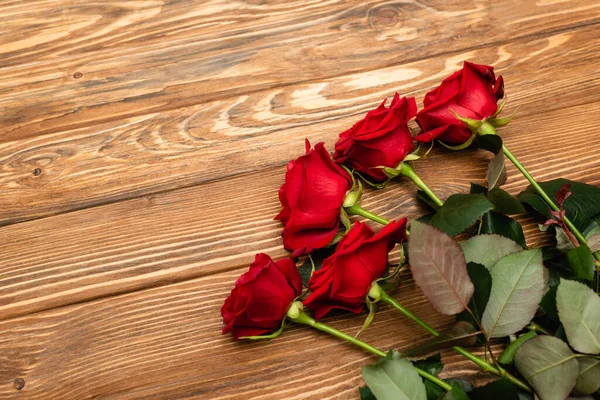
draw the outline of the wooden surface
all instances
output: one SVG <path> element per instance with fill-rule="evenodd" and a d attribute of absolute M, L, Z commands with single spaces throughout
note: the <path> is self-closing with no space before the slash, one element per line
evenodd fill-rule
<path fill-rule="evenodd" d="M 279 222 L 271 220 L 280 208 L 276 195 L 288 161 L 304 151 L 303 139 L 324 140 L 332 150 L 338 133 L 393 92 L 421 97 L 465 60 L 494 65 L 505 78 L 509 112 L 521 105 L 517 118 L 501 131 L 506 144 L 539 180 L 563 177 L 600 185 L 600 3 L 588 0 L 433 0 L 386 2 L 340 1 L 159 1 L 22 1 L 0 0 L 0 387 L 0 398 L 65 399 L 103 398 L 308 399 L 356 399 L 361 367 L 374 357 L 306 328 L 294 327 L 269 343 L 238 343 L 221 334 L 220 307 L 235 281 L 259 251 L 283 258 Z M 429 158 L 415 162 L 415 169 L 442 198 L 467 189 L 470 182 L 484 183 L 488 153 L 470 150 L 457 153 L 436 149 Z M 380 348 L 404 349 L 425 338 L 419 328 L 384 306 L 363 338 Z M 363 206 L 388 218 L 423 214 L 410 182 L 399 180 L 384 191 L 367 191 Z M 410 309 L 441 330 L 453 319 L 434 313 L 407 273 L 396 295 Z M 484 379 L 470 363 L 447 351 L 444 375 Z M 326 320 L 334 326 L 354 334 L 363 322 L 360 317 L 342 316 Z M 521 217 L 529 244 L 549 239 L 538 232 L 536 217 Z M 510 165 L 506 189 L 515 195 L 526 186 L 524 178 Z"/>

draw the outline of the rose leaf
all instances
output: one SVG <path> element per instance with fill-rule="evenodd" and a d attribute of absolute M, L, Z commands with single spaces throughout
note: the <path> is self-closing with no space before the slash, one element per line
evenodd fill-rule
<path fill-rule="evenodd" d="M 489 271 L 502 258 L 509 254 L 521 251 L 522 247 L 511 239 L 495 234 L 481 234 L 460 243 L 467 262 L 472 262 L 484 265 Z"/>
<path fill-rule="evenodd" d="M 534 316 L 542 297 L 545 285 L 542 252 L 539 248 L 510 254 L 500 259 L 491 271 L 492 283 L 490 298 L 482 317 L 482 324 L 488 338 L 507 336 L 516 332 L 525 327 Z"/>
<path fill-rule="evenodd" d="M 581 283 L 565 279 L 561 279 L 560 283 L 557 290 L 556 301 L 559 318 L 564 327 L 566 335 L 570 345 L 576 350 L 583 353 L 594 354 L 600 354 L 600 298 L 592 289 Z"/>
<path fill-rule="evenodd" d="M 375 397 L 379 400 L 427 400 L 425 385 L 410 361 L 400 356 L 397 351 L 391 351 L 386 357 L 378 361 L 376 364 L 363 367 L 362 374 L 364 380 Z"/>
<path fill-rule="evenodd" d="M 465 258 L 460 247 L 450 236 L 436 228 L 417 221 L 412 221 L 410 235 L 408 243 L 410 267 L 415 281 L 436 310 L 443 314 L 454 315 L 465 309 L 474 292 L 474 287 L 468 274 Z"/>
<path fill-rule="evenodd" d="M 594 274 L 595 270 L 594 263 L 594 258 L 590 249 L 586 245 L 581 245 L 568 251 L 567 256 L 569 264 L 574 274 L 578 278 L 590 281 L 594 280 Z"/>
<path fill-rule="evenodd" d="M 562 400 L 567 397 L 575 385 L 579 370 L 579 365 L 577 360 L 567 344 L 558 338 L 542 335 L 525 342 L 519 349 L 515 356 L 515 364 L 518 370 L 531 385 L 542 400 Z"/>
<path fill-rule="evenodd" d="M 486 181 L 488 185 L 488 190 L 493 190 L 494 188 L 498 188 L 506 182 L 507 178 L 506 170 L 505 166 L 504 155 L 499 151 L 490 162 L 488 168 L 486 175 Z"/>
<path fill-rule="evenodd" d="M 482 217 L 481 233 L 490 234 L 497 234 L 508 238 L 516 242 L 524 248 L 526 248 L 526 243 L 522 227 L 517 221 L 503 214 L 492 211 L 490 211 Z"/>
<path fill-rule="evenodd" d="M 430 339 L 419 345 L 407 350 L 402 353 L 402 356 L 407 357 L 417 357 L 425 355 L 435 351 L 441 350 L 455 346 L 462 346 L 466 347 L 474 345 L 476 341 L 476 337 L 480 332 L 475 329 L 471 324 L 463 321 L 459 321 L 451 327 L 440 332 L 439 336 Z"/>
<path fill-rule="evenodd" d="M 494 206 L 483 194 L 454 194 L 448 198 L 441 208 L 437 212 L 431 220 L 431 225 L 445 232 L 451 236 L 455 236 L 474 224 L 482 215 L 491 210 Z"/>

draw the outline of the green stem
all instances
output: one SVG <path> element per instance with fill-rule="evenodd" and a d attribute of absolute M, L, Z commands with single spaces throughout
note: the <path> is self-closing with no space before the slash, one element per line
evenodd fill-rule
<path fill-rule="evenodd" d="M 561 211 L 557 204 L 553 201 L 539 184 L 535 180 L 526 169 L 510 151 L 504 144 L 503 146 L 503 151 L 506 156 L 525 177 L 531 185 L 551 208 L 555 211 Z M 581 245 L 587 245 L 587 240 L 568 218 L 565 216 L 563 220 L 569 229 L 577 239 Z M 597 260 L 600 260 L 600 252 L 595 252 L 594 255 Z"/>
<path fill-rule="evenodd" d="M 357 203 L 349 207 L 346 207 L 345 210 L 348 215 L 358 215 L 372 220 L 381 224 L 386 225 L 390 223 L 390 221 L 366 210 L 365 210 Z"/>
<path fill-rule="evenodd" d="M 437 197 L 437 196 L 425 183 L 416 173 L 410 164 L 403 162 L 400 168 L 399 172 L 410 179 L 422 190 L 423 190 L 434 203 L 441 207 L 443 205 L 443 201 Z"/>
<path fill-rule="evenodd" d="M 458 353 L 478 365 L 482 370 L 493 373 L 499 376 L 505 376 L 516 385 L 525 390 L 531 392 L 529 386 L 503 369 L 497 368 L 488 362 L 474 355 L 460 346 L 454 346 L 453 349 Z M 438 332 L 428 324 L 406 309 L 393 298 L 389 296 L 386 292 L 382 290 L 380 299 L 402 313 L 429 332 L 434 336 L 439 336 L 439 332 Z"/>
<path fill-rule="evenodd" d="M 380 357 L 385 357 L 386 353 L 372 346 L 367 343 L 353 337 L 327 325 L 316 321 L 305 313 L 301 311 L 297 318 L 292 319 L 294 322 L 307 325 L 324 332 L 351 343 Z M 431 374 L 416 367 L 415 368 L 418 373 L 423 377 L 438 385 L 447 391 L 452 390 L 452 386 L 442 380 Z"/>

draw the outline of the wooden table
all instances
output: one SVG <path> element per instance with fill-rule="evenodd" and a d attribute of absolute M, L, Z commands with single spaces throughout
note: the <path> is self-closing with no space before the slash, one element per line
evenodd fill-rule
<path fill-rule="evenodd" d="M 467 60 L 494 65 L 505 78 L 509 112 L 520 106 L 517 118 L 501 132 L 505 142 L 539 180 L 563 177 L 600 185 L 600 3 L 592 0 L 432 0 L 388 2 L 340 1 L 174 1 L 3 0 L 0 15 L 0 398 L 55 399 L 113 398 L 300 399 L 357 399 L 361 367 L 374 357 L 303 327 L 293 327 L 271 343 L 235 343 L 230 336 L 221 336 L 220 307 L 236 279 L 259 251 L 283 258 L 280 223 L 272 220 L 280 208 L 276 195 L 288 161 L 303 152 L 305 138 L 332 146 L 339 133 L 395 91 L 422 99 L 424 94 Z M 441 198 L 467 190 L 470 182 L 484 183 L 489 153 L 472 150 L 454 153 L 438 149 L 414 166 Z M 403 349 L 427 338 L 415 324 L 384 307 L 363 338 L 377 347 Z M 424 214 L 411 183 L 400 179 L 384 191 L 367 191 L 364 206 L 388 218 Z M 437 329 L 447 327 L 453 319 L 434 312 L 407 274 L 395 296 Z M 484 379 L 473 366 L 450 352 L 442 353 L 447 364 L 444 375 Z M 334 326 L 354 334 L 363 322 L 360 317 L 344 316 L 326 320 Z M 519 173 L 509 165 L 506 189 L 515 195 L 527 185 Z M 521 217 L 530 245 L 545 237 L 538 231 L 536 217 Z"/>

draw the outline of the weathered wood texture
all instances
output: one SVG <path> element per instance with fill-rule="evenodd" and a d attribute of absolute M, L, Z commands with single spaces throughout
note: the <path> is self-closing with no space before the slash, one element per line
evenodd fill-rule
<path fill-rule="evenodd" d="M 600 185 L 600 91 L 600 34 L 600 3 L 580 0 L 368 2 L 350 1 L 150 1 L 75 1 L 1 2 L 0 71 L 0 190 L 0 334 L 0 398 L 226 398 L 287 399 L 356 398 L 361 367 L 373 358 L 332 339 L 297 326 L 270 343 L 240 344 L 220 335 L 220 306 L 236 278 L 259 251 L 283 258 L 279 222 L 271 220 L 279 209 L 276 193 L 282 181 L 286 162 L 303 151 L 303 138 L 326 141 L 330 150 L 337 136 L 367 110 L 396 91 L 418 98 L 466 60 L 494 64 L 505 77 L 509 112 L 521 104 L 517 118 L 501 131 L 506 143 L 538 179 L 569 178 Z M 438 149 L 414 167 L 442 198 L 467 189 L 471 181 L 483 183 L 489 155 L 481 151 L 450 152 Z M 426 210 L 416 201 L 412 183 L 398 180 L 385 191 L 366 191 L 364 206 L 388 218 L 417 217 Z M 363 338 L 382 348 L 404 348 L 424 338 L 420 329 L 385 307 Z M 440 329 L 453 319 L 435 313 L 407 275 L 397 295 L 406 306 Z M 476 368 L 446 351 L 447 376 L 475 376 Z M 538 231 L 535 217 L 522 217 L 529 244 L 549 239 Z M 527 185 L 523 177 L 509 165 L 506 189 L 515 195 Z M 333 326 L 356 333 L 363 319 L 346 316 L 331 319 Z"/>

